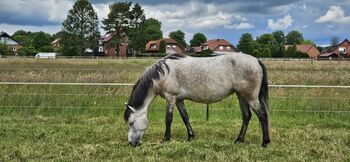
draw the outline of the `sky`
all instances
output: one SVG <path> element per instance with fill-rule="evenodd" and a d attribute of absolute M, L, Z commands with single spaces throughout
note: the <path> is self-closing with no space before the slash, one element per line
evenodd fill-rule
<path fill-rule="evenodd" d="M 222 38 L 227 40 L 236 45 L 243 33 L 251 33 L 254 38 L 265 33 L 271 33 L 277 30 L 281 30 L 286 34 L 292 30 L 297 30 L 303 33 L 305 39 L 311 39 L 316 45 L 323 46 L 330 44 L 331 37 L 339 37 L 341 42 L 345 38 L 350 39 L 350 0 L 173 0 L 169 1 L 163 0 L 136 0 L 130 2 L 142 4 L 141 5 L 145 11 L 146 18 L 156 18 L 162 22 L 163 37 L 167 37 L 170 31 L 181 30 L 186 33 L 186 40 L 188 44 L 194 33 L 200 32 L 203 33 L 210 39 Z M 61 30 L 61 24 L 66 19 L 68 11 L 72 8 L 75 0 L 0 0 L 0 30 L 12 35 L 16 30 L 39 31 L 43 31 L 52 34 L 56 33 Z M 115 0 L 90 0 L 100 20 L 107 17 L 109 10 L 109 5 L 115 2 Z M 105 33 L 102 28 L 100 33 Z"/>

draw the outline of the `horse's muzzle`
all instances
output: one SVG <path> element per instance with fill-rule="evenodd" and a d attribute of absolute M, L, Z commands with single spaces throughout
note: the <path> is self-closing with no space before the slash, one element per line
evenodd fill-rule
<path fill-rule="evenodd" d="M 129 144 L 133 147 L 141 146 L 141 143 L 137 141 L 133 142 L 129 142 Z"/>

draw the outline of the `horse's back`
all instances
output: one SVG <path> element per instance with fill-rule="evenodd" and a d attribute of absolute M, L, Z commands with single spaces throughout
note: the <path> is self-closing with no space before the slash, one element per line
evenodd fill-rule
<path fill-rule="evenodd" d="M 260 86 L 261 78 L 261 68 L 256 58 L 242 53 L 236 53 L 232 54 L 218 56 L 203 58 L 185 57 L 180 59 L 170 60 L 166 61 L 170 68 L 168 76 L 164 81 L 164 88 L 174 94 L 181 98 L 188 99 L 199 102 L 205 102 L 210 103 L 219 101 L 235 92 L 242 92 L 247 90 L 251 91 L 255 91 L 255 87 Z"/>

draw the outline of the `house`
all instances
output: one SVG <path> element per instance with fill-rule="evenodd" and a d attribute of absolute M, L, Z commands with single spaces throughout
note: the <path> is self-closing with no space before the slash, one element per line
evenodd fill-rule
<path fill-rule="evenodd" d="M 160 51 L 160 45 L 161 41 L 164 41 L 166 45 L 166 50 L 165 48 L 166 54 L 180 53 L 184 53 L 185 50 L 175 39 L 171 38 L 164 38 L 162 39 L 161 39 L 150 41 L 146 44 L 145 51 L 145 52 L 150 53 L 159 53 Z"/>
<path fill-rule="evenodd" d="M 4 32 L 0 32 L 0 43 L 6 44 L 11 50 L 12 51 L 15 53 L 17 53 L 18 50 L 23 47 L 22 44 L 17 41 L 10 36 L 6 33 Z"/>
<path fill-rule="evenodd" d="M 59 38 L 55 39 L 55 40 L 51 42 L 51 46 L 55 49 L 59 49 L 61 47 L 60 42 L 61 44 L 61 38 Z"/>
<path fill-rule="evenodd" d="M 195 48 L 195 53 L 200 53 L 205 50 L 209 50 L 209 49 L 215 53 L 224 54 L 232 53 L 237 52 L 237 49 L 230 43 L 224 39 L 212 39 L 214 40 L 210 40 L 203 44 L 198 48 Z"/>
<path fill-rule="evenodd" d="M 339 44 L 337 49 L 336 50 L 336 51 L 340 56 L 345 57 L 350 57 L 350 43 L 348 39 L 343 40 L 340 44 Z"/>
<path fill-rule="evenodd" d="M 316 59 L 317 59 L 317 58 L 320 54 L 320 52 L 314 44 L 310 44 L 306 45 L 296 45 L 296 50 L 300 52 L 308 54 L 309 58 Z M 287 48 L 294 46 L 292 45 L 286 45 L 284 46 L 286 50 L 287 49 L 289 49 Z"/>
<path fill-rule="evenodd" d="M 113 37 L 112 34 L 109 33 L 105 35 L 99 40 L 99 46 L 98 50 L 100 54 L 101 53 L 105 56 L 114 58 L 117 57 L 122 57 L 122 58 L 126 57 L 128 49 L 128 38 L 125 38 L 124 40 L 119 47 L 119 54 L 116 47 L 116 45 L 113 45 L 112 40 Z"/>

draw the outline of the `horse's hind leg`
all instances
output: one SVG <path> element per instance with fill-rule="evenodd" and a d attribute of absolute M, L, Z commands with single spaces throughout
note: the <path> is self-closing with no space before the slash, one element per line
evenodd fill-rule
<path fill-rule="evenodd" d="M 184 105 L 184 101 L 182 100 L 176 102 L 176 105 L 181 115 L 182 119 L 186 126 L 188 134 L 188 141 L 192 141 L 193 140 L 195 135 L 194 134 L 194 133 L 190 124 L 188 115 Z"/>
<path fill-rule="evenodd" d="M 238 137 L 235 142 L 236 143 L 242 143 L 244 142 L 244 138 L 249 124 L 249 122 L 251 118 L 251 112 L 248 104 L 246 100 L 238 94 L 237 94 L 239 102 L 243 122 L 241 128 L 240 133 Z"/>
<path fill-rule="evenodd" d="M 263 142 L 261 146 L 263 147 L 267 147 L 267 144 L 270 143 L 269 131 L 268 121 L 268 116 L 267 112 L 262 109 L 263 103 L 259 102 L 259 100 L 257 99 L 252 100 L 248 101 L 249 104 L 257 116 L 261 124 L 263 136 Z"/>
<path fill-rule="evenodd" d="M 173 118 L 173 109 L 174 105 L 172 103 L 168 102 L 167 101 L 166 110 L 166 125 L 165 136 L 163 140 L 164 141 L 169 141 L 171 137 L 171 125 Z"/>

